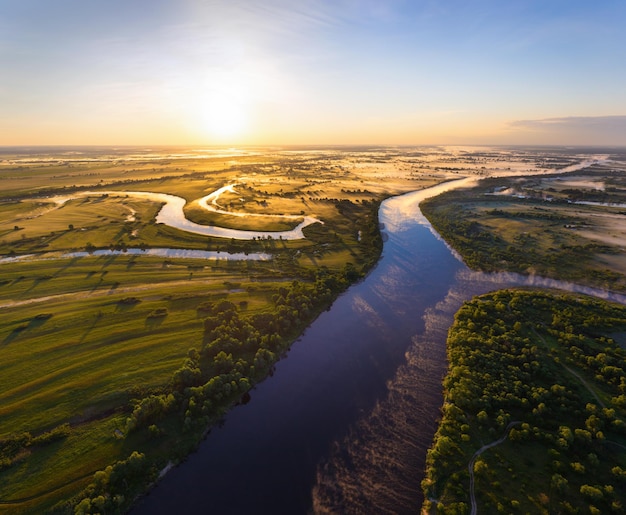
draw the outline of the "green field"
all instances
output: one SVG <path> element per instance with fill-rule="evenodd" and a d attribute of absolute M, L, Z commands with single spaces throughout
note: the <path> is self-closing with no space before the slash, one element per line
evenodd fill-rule
<path fill-rule="evenodd" d="M 15 500 L 36 496 L 35 501 L 8 505 L 9 512 L 38 510 L 47 505 L 48 497 L 40 495 L 51 488 L 83 477 L 60 493 L 55 490 L 49 502 L 90 482 L 92 473 L 128 456 L 133 449 L 150 453 L 155 463 L 165 464 L 167 459 L 184 456 L 197 438 L 198 430 L 179 437 L 173 432 L 174 442 L 155 442 L 139 435 L 127 435 L 126 424 L 133 405 L 146 396 L 169 391 L 175 371 L 180 368 L 191 349 L 200 350 L 205 334 L 203 306 L 229 300 L 247 317 L 275 311 L 273 297 L 284 283 L 280 278 L 271 282 L 272 271 L 256 264 L 217 262 L 207 265 L 191 260 L 166 263 L 160 258 L 118 256 L 114 257 L 90 257 L 61 261 L 38 261 L 2 265 L 3 279 L 0 304 L 2 312 L 0 343 L 3 357 L 0 376 L 0 433 L 6 439 L 27 432 L 34 437 L 68 423 L 72 426 L 69 435 L 50 445 L 23 446 L 15 453 L 5 449 L 0 475 L 2 479 L 2 501 Z M 223 407 L 237 399 L 224 398 Z M 176 426 L 176 422 L 164 420 L 163 424 Z M 216 406 L 215 417 L 222 411 Z"/>
<path fill-rule="evenodd" d="M 424 510 L 430 513 L 467 513 L 471 511 L 471 470 L 478 513 L 623 513 L 626 500 L 626 378 L 624 370 L 626 317 L 625 307 L 583 297 L 515 290 L 483 295 L 465 304 L 457 314 L 447 342 L 449 370 L 444 382 L 444 403 L 440 425 L 427 458 Z M 563 175 L 487 178 L 468 189 L 449 192 L 421 203 L 421 209 L 441 235 L 461 254 L 468 267 L 485 271 L 507 271 L 549 277 L 618 292 L 626 292 L 626 227 L 623 222 L 626 188 L 624 159 L 616 157 L 610 164 L 601 164 Z"/>
<path fill-rule="evenodd" d="M 486 271 L 508 271 L 560 279 L 626 293 L 626 228 L 623 217 L 626 201 L 626 183 L 623 178 L 626 165 L 619 169 L 597 166 L 562 176 L 485 179 L 475 187 L 464 190 L 452 191 L 423 202 L 421 208 L 438 232 L 459 252 L 469 267 Z M 575 204 L 579 201 L 608 202 L 618 204 L 614 206 Z"/>

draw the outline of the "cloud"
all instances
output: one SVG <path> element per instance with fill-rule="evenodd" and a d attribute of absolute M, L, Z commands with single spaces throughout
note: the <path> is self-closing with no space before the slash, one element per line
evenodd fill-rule
<path fill-rule="evenodd" d="M 583 144 L 600 145 L 609 145 L 626 146 L 626 115 L 614 115 L 610 116 L 578 116 L 523 120 L 516 120 L 508 123 L 508 134 L 516 134 L 530 142 L 541 143 Z"/>
<path fill-rule="evenodd" d="M 566 117 L 526 120 L 518 120 L 510 122 L 509 126 L 513 129 L 532 131 L 551 131 L 557 129 L 561 130 L 566 129 L 595 129 L 606 130 L 608 129 L 626 131 L 626 115 L 613 115 L 611 116 Z"/>

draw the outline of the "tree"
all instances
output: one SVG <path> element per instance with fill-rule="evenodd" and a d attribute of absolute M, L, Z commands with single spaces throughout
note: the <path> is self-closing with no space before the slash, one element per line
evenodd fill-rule
<path fill-rule="evenodd" d="M 559 474 L 554 474 L 551 479 L 551 487 L 560 493 L 565 493 L 568 487 L 568 482 L 566 478 Z"/>
<path fill-rule="evenodd" d="M 597 501 L 603 499 L 603 494 L 602 490 L 596 487 L 589 485 L 585 484 L 580 487 L 580 493 L 584 496 L 593 501 Z"/>

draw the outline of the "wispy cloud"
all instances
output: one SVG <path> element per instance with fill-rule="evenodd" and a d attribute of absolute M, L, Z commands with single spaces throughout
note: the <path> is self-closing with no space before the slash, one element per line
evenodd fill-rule
<path fill-rule="evenodd" d="M 529 142 L 540 143 L 557 143 L 580 144 L 607 145 L 626 146 L 626 115 L 613 115 L 609 116 L 577 116 L 522 120 L 511 121 L 508 125 L 508 134 L 515 134 Z"/>
<path fill-rule="evenodd" d="M 626 131 L 626 115 L 613 115 L 610 116 L 563 117 L 525 120 L 518 120 L 510 122 L 509 127 L 514 130 L 537 131 L 572 130 L 594 130 L 592 129 Z"/>

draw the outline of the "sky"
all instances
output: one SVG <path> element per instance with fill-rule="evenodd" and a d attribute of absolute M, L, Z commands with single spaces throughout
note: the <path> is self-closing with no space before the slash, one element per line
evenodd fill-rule
<path fill-rule="evenodd" d="M 0 145 L 354 145 L 505 144 L 626 145 L 626 0 L 39 0 L 0 0 Z"/>

